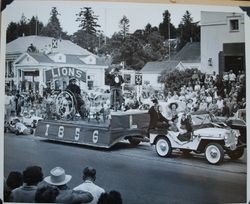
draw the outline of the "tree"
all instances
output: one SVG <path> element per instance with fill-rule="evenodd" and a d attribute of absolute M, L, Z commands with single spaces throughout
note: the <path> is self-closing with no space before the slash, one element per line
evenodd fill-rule
<path fill-rule="evenodd" d="M 58 18 L 58 15 L 60 15 L 57 10 L 56 7 L 52 7 L 51 13 L 50 14 L 51 16 L 48 23 L 43 29 L 41 32 L 41 35 L 56 38 L 60 38 L 67 39 L 68 37 L 66 32 L 63 32 L 63 31 Z"/>
<path fill-rule="evenodd" d="M 28 23 L 27 18 L 23 15 L 25 14 L 22 14 L 21 19 L 19 23 L 18 36 L 23 36 L 23 35 L 25 36 L 28 32 L 29 28 L 28 27 Z"/>
<path fill-rule="evenodd" d="M 93 53 L 96 52 L 96 49 L 99 45 L 99 40 L 97 36 L 86 32 L 87 31 L 82 30 L 78 30 L 78 31 L 74 33 L 72 37 L 72 41 L 83 48 L 84 48 L 88 50 Z"/>
<path fill-rule="evenodd" d="M 75 14 L 79 17 L 75 20 L 80 22 L 79 27 L 80 27 L 82 31 L 84 31 L 89 34 L 96 34 L 97 32 L 97 28 L 101 26 L 97 24 L 98 18 L 98 16 L 94 15 L 94 13 L 91 7 L 85 7 L 80 9 L 82 10 L 77 14 Z"/>
<path fill-rule="evenodd" d="M 30 20 L 28 25 L 29 29 L 29 35 L 39 35 L 40 33 L 43 28 L 43 23 L 39 21 L 37 16 L 35 17 L 36 16 L 32 16 L 32 18 Z"/>
<path fill-rule="evenodd" d="M 39 34 L 40 30 L 42 30 L 43 26 L 42 22 L 39 21 L 38 18 L 33 16 L 30 20 L 25 17 L 23 13 L 20 20 L 18 23 L 14 22 L 10 22 L 7 28 L 7 43 L 14 40 L 19 37 L 22 36 L 34 35 Z"/>
<path fill-rule="evenodd" d="M 171 15 L 167 9 L 163 14 L 163 22 L 159 24 L 159 31 L 162 36 L 164 36 L 164 39 L 175 38 L 176 38 L 176 28 L 174 26 L 171 22 Z M 169 31 L 170 28 L 170 32 Z M 169 35 L 170 34 L 170 37 Z"/>
<path fill-rule="evenodd" d="M 183 85 L 187 85 L 191 80 L 194 72 L 195 70 L 200 76 L 201 72 L 200 71 L 196 69 L 192 69 L 180 70 L 174 69 L 174 70 L 169 72 L 168 70 L 164 71 L 161 73 L 159 81 L 165 84 L 165 93 L 169 92 L 170 90 L 171 92 L 175 91 L 179 92 L 181 88 Z"/>
<path fill-rule="evenodd" d="M 19 37 L 19 33 L 18 31 L 19 27 L 18 23 L 12 22 L 10 22 L 7 28 L 7 33 L 6 35 L 7 39 L 6 38 L 7 43 L 12 41 L 18 38 Z"/>
<path fill-rule="evenodd" d="M 190 13 L 189 11 L 186 11 L 184 15 L 180 24 L 179 25 L 178 30 L 180 41 L 180 45 L 179 43 L 178 49 L 180 49 L 185 46 L 186 43 L 192 41 L 190 42 L 194 41 L 199 42 L 200 40 L 200 27 L 198 26 L 198 22 L 196 22 L 194 23 Z"/>
<path fill-rule="evenodd" d="M 120 32 L 122 35 L 124 39 L 125 39 L 128 34 L 130 25 L 129 24 L 129 19 L 124 15 L 120 21 L 119 22 L 119 26 L 121 30 L 120 31 Z"/>

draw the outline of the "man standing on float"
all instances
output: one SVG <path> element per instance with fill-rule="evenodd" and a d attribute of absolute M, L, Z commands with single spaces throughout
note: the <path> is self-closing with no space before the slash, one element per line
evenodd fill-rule
<path fill-rule="evenodd" d="M 120 69 L 116 68 L 111 72 L 111 81 L 110 85 L 111 95 L 111 108 L 115 110 L 120 110 L 123 102 L 122 89 L 122 85 L 124 82 L 123 77 L 120 75 L 119 70 Z"/>

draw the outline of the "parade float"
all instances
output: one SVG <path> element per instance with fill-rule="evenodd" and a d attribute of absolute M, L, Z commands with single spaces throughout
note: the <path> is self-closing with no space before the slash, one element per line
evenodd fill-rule
<path fill-rule="evenodd" d="M 83 90 L 74 91 L 78 89 L 75 85 L 71 85 L 71 87 L 75 87 L 73 91 L 67 88 L 59 93 L 51 96 L 47 104 L 46 118 L 38 122 L 35 133 L 35 136 L 43 137 L 49 140 L 87 145 L 105 148 L 109 148 L 120 141 L 127 140 L 133 145 L 137 145 L 142 141 L 148 141 L 148 132 L 149 116 L 147 110 L 129 110 L 127 111 L 121 110 L 121 104 L 117 104 L 119 99 L 117 94 L 97 93 L 92 92 L 92 94 L 88 93 L 83 94 Z M 80 74 L 76 72 L 76 74 L 72 76 L 78 80 L 82 80 L 84 73 Z M 52 78 L 56 76 L 54 72 L 50 70 L 49 78 Z M 109 101 L 110 98 L 114 98 L 114 101 Z"/>

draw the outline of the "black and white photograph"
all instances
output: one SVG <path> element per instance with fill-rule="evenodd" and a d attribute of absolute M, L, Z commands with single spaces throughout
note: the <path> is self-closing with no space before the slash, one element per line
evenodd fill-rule
<path fill-rule="evenodd" d="M 193 204 L 248 203 L 247 178 L 247 100 L 247 78 L 249 63 L 249 37 L 250 7 L 162 3 L 139 3 L 83 1 L 40 1 L 14 0 L 1 7 L 1 80 L 3 101 L 2 116 L 2 126 L 3 176 L 0 180 L 2 192 L 0 199 L 4 202 L 17 203 L 51 203 L 132 204 L 151 204 L 182 203 Z"/>

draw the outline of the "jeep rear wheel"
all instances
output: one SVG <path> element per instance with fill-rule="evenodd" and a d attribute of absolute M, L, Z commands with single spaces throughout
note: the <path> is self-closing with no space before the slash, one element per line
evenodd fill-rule
<path fill-rule="evenodd" d="M 233 151 L 228 152 L 228 155 L 231 159 L 236 160 L 242 157 L 244 153 L 244 148 L 240 148 L 242 149 L 238 149 Z"/>
<path fill-rule="evenodd" d="M 155 147 L 157 154 L 162 157 L 166 157 L 171 155 L 172 151 L 171 143 L 170 142 L 167 138 L 163 137 L 159 137 L 156 142 Z"/>
<path fill-rule="evenodd" d="M 224 157 L 224 151 L 221 145 L 216 143 L 211 143 L 207 145 L 205 151 L 205 156 L 206 158 L 209 163 L 214 165 L 219 164 L 223 161 Z"/>

